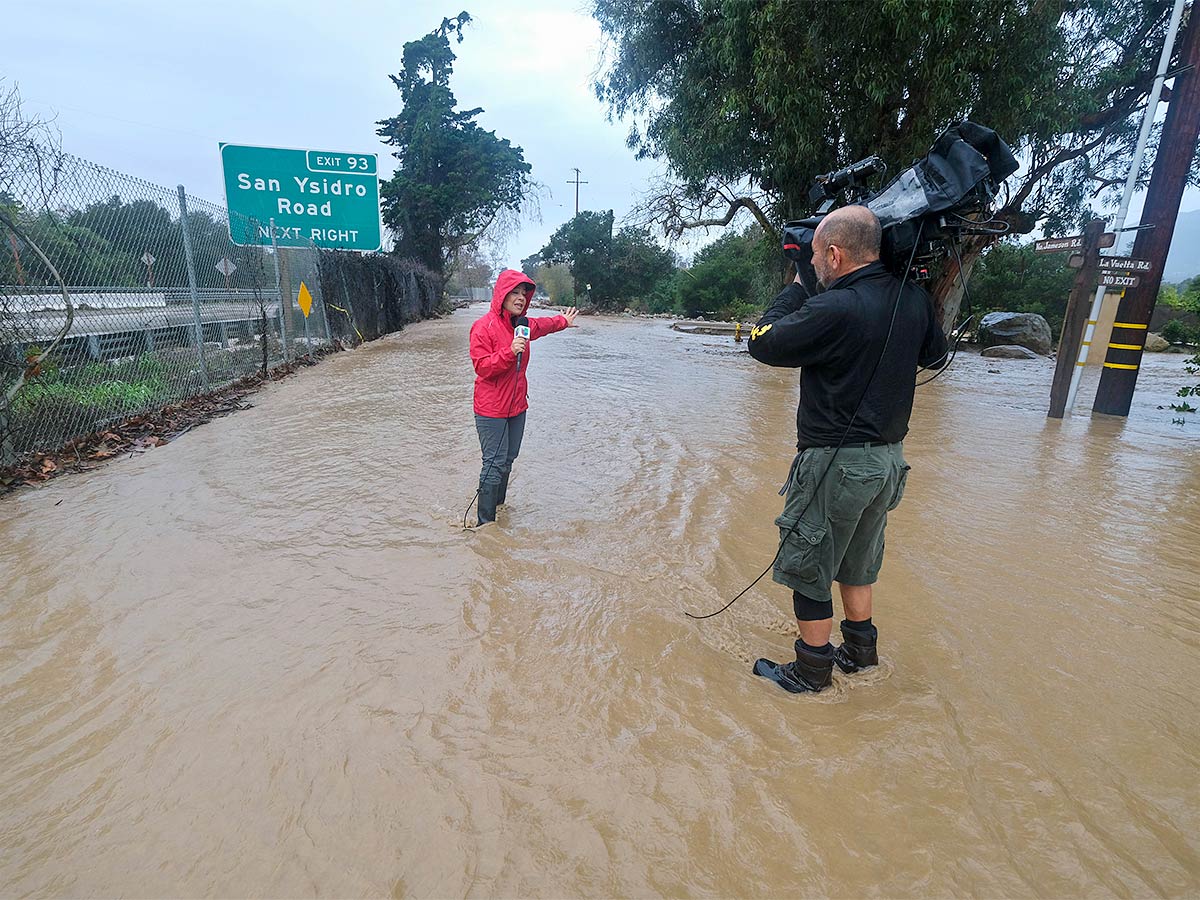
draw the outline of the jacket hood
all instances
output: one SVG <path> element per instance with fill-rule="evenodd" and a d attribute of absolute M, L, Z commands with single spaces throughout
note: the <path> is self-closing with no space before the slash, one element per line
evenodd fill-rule
<path fill-rule="evenodd" d="M 525 302 L 520 314 L 524 314 L 528 309 L 530 301 L 534 292 L 534 281 L 523 272 L 506 268 L 500 274 L 494 287 L 491 310 L 495 314 L 503 319 L 503 299 L 518 286 L 522 284 L 528 285 Z"/>

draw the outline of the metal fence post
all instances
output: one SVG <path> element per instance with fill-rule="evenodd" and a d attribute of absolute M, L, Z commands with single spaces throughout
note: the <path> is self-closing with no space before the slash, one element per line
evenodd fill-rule
<path fill-rule="evenodd" d="M 7 406 L 0 406 L 0 468 L 7 467 L 14 464 L 16 460 L 15 448 L 9 425 L 10 421 L 7 412 Z"/>
<path fill-rule="evenodd" d="M 203 384 L 206 392 L 210 389 L 205 356 L 203 336 L 193 250 L 188 219 L 185 189 L 183 185 L 178 185 L 178 192 L 181 227 L 183 239 L 186 267 L 193 307 L 195 335 Z"/>
<path fill-rule="evenodd" d="M 286 322 L 286 316 L 290 309 L 290 294 L 285 300 L 281 287 L 281 279 L 279 255 L 279 250 L 276 239 L 275 219 L 271 218 L 269 223 L 273 255 L 276 294 L 280 301 L 279 315 L 283 362 L 288 362 L 288 342 Z"/>

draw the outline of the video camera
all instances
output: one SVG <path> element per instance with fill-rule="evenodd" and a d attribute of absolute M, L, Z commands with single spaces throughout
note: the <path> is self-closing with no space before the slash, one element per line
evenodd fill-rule
<path fill-rule="evenodd" d="M 887 169 L 880 159 L 873 156 L 817 178 L 810 191 L 810 201 L 821 204 L 814 216 L 785 223 L 782 242 L 785 256 L 793 262 L 810 296 L 819 290 L 812 264 L 812 240 L 816 227 L 844 192 L 847 202 L 864 204 L 878 216 L 882 227 L 881 260 L 895 276 L 927 277 L 930 267 L 944 254 L 949 243 L 967 234 L 997 234 L 1007 231 L 1007 226 L 991 219 L 992 205 L 1001 185 L 1019 166 L 1011 150 L 993 130 L 965 120 L 943 131 L 926 155 L 889 182 L 883 189 L 871 195 L 867 181 Z"/>

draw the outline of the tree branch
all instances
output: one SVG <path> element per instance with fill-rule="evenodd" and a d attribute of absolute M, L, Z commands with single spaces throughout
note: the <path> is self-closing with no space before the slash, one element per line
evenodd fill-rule
<path fill-rule="evenodd" d="M 749 210 L 764 229 L 769 232 L 773 232 L 777 229 L 769 220 L 764 212 L 753 199 L 746 197 L 736 197 L 729 201 L 729 206 L 724 216 L 720 218 L 698 219 L 690 221 L 680 220 L 678 224 L 679 229 L 689 229 L 702 227 L 725 226 L 730 223 L 738 211 L 744 208 Z"/>

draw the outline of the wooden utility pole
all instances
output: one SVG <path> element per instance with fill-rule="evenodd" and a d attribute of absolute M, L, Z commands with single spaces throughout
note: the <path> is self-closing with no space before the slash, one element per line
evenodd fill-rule
<path fill-rule="evenodd" d="M 580 181 L 579 177 L 581 173 L 578 167 L 572 169 L 575 173 L 575 177 L 574 181 L 569 181 L 566 183 L 575 185 L 575 216 L 579 216 L 579 188 L 580 184 L 587 184 L 587 181 Z"/>
<path fill-rule="evenodd" d="M 1105 223 L 1103 219 L 1092 219 L 1083 233 L 1082 264 L 1078 270 L 1068 301 L 1061 332 L 1055 373 L 1053 378 L 1048 417 L 1063 418 L 1072 375 L 1075 369 L 1084 327 L 1090 307 L 1089 302 L 1097 280 L 1099 250 Z"/>
<path fill-rule="evenodd" d="M 1128 415 L 1135 388 L 1146 336 L 1158 293 L 1182 197 L 1200 133 L 1200 17 L 1193 1 L 1188 24 L 1183 36 L 1178 68 L 1141 217 L 1143 229 L 1137 233 L 1132 256 L 1150 260 L 1154 269 L 1134 287 L 1126 290 L 1119 304 L 1113 331 L 1093 408 L 1095 412 L 1121 416 Z"/>

